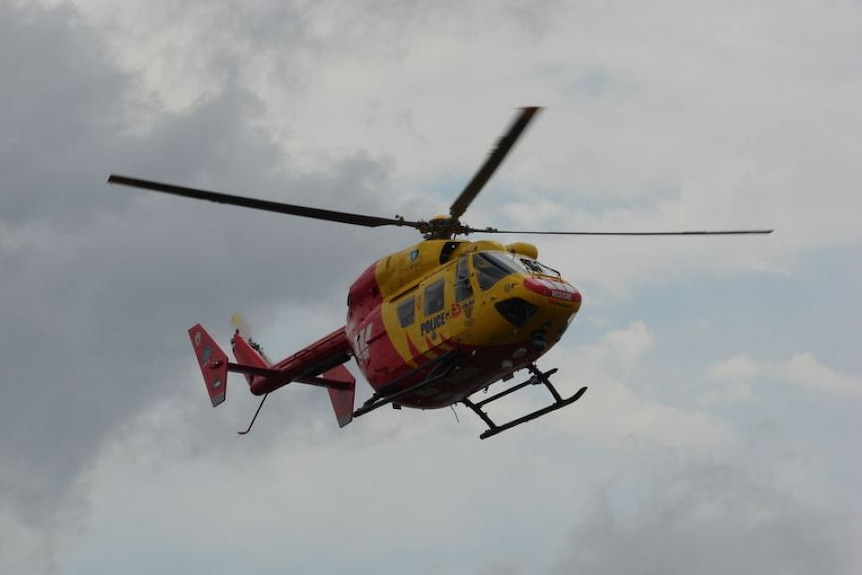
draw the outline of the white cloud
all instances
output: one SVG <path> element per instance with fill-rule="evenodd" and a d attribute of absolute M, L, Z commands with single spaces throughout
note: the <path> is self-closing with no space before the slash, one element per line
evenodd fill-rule
<path fill-rule="evenodd" d="M 862 378 L 840 373 L 823 364 L 810 353 L 801 353 L 793 356 L 785 365 L 780 367 L 780 373 L 789 381 L 795 384 L 827 393 L 849 397 L 862 397 Z"/>
<path fill-rule="evenodd" d="M 562 362 L 561 371 L 579 385 L 589 386 L 588 390 L 580 402 L 552 420 L 565 428 L 595 439 L 614 445 L 631 440 L 648 444 L 699 449 L 719 449 L 730 444 L 733 438 L 731 428 L 724 422 L 705 412 L 688 410 L 668 405 L 638 393 L 630 383 L 642 360 L 654 344 L 654 336 L 642 322 L 634 322 L 627 328 L 606 332 L 597 344 L 584 346 L 562 358 L 556 355 L 555 359 Z"/>
<path fill-rule="evenodd" d="M 757 361 L 746 355 L 740 355 L 712 364 L 707 371 L 707 379 L 721 386 L 726 386 L 723 391 L 716 391 L 725 397 L 749 399 L 758 381 L 764 379 L 773 379 L 837 397 L 856 398 L 862 397 L 862 378 L 838 372 L 824 364 L 811 353 L 798 353 L 785 362 Z"/>
<path fill-rule="evenodd" d="M 743 355 L 739 355 L 724 361 L 716 363 L 710 366 L 707 375 L 709 379 L 714 381 L 748 379 L 760 375 L 762 371 L 761 367 L 749 357 Z"/>
<path fill-rule="evenodd" d="M 717 384 L 710 387 L 705 398 L 708 402 L 719 401 L 742 401 L 752 399 L 754 395 L 752 388 L 748 381 L 752 378 L 759 376 L 762 372 L 761 367 L 747 356 L 736 356 L 725 361 L 715 363 L 710 366 L 707 372 L 707 380 Z"/>
<path fill-rule="evenodd" d="M 580 406 L 581 410 L 569 414 L 565 420 L 565 427 L 610 444 L 619 444 L 629 440 L 657 445 L 702 450 L 716 450 L 729 445 L 733 439 L 732 429 L 727 423 L 704 411 L 694 411 L 673 407 L 640 395 L 630 387 L 618 382 L 612 381 L 592 387 L 584 397 L 589 400 Z"/>

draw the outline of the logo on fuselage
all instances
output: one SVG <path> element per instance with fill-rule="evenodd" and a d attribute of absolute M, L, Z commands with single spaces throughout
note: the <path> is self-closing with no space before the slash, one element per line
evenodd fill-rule
<path fill-rule="evenodd" d="M 446 321 L 449 316 L 449 312 L 441 312 L 425 320 L 420 327 L 420 335 L 430 335 L 432 339 L 436 338 L 436 331 L 444 325 L 445 325 Z"/>
<path fill-rule="evenodd" d="M 413 249 L 409 254 L 409 259 L 408 268 L 412 268 L 418 262 L 420 255 L 420 249 Z"/>
<path fill-rule="evenodd" d="M 360 329 L 356 336 L 356 355 L 357 361 L 366 362 L 369 358 L 369 341 L 370 341 L 373 329 L 373 324 L 369 322 L 364 328 Z"/>
<path fill-rule="evenodd" d="M 472 316 L 473 306 L 474 302 L 473 298 L 470 298 L 461 302 L 454 302 L 450 305 L 450 309 L 448 317 L 454 319 L 458 318 L 463 314 L 469 320 Z"/>

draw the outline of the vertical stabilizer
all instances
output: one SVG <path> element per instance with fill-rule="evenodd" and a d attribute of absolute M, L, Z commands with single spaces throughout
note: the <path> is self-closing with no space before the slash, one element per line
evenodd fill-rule
<path fill-rule="evenodd" d="M 224 351 L 217 345 L 213 339 L 200 324 L 196 324 L 188 331 L 203 377 L 213 408 L 225 401 L 226 396 L 228 365 L 228 358 Z"/>
<path fill-rule="evenodd" d="M 321 374 L 323 379 L 342 383 L 347 385 L 337 388 L 333 387 L 327 388 L 330 398 L 339 426 L 343 427 L 352 421 L 355 395 L 355 379 L 352 374 L 348 371 L 344 365 L 339 365 Z"/>

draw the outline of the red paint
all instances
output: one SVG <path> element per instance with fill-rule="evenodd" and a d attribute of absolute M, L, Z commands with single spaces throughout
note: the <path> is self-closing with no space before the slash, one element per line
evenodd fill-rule
<path fill-rule="evenodd" d="M 349 359 L 350 349 L 345 332 L 345 328 L 342 327 L 292 355 L 269 367 L 279 372 L 277 376 L 252 376 L 250 387 L 253 394 L 258 395 L 265 394 L 307 375 L 316 375 Z M 238 354 L 237 358 L 242 364 L 246 362 L 248 350 L 256 354 L 243 338 L 236 338 L 237 343 L 234 347 L 235 355 L 240 348 L 242 357 Z"/>
<path fill-rule="evenodd" d="M 560 280 L 554 280 L 542 278 L 529 277 L 524 279 L 523 284 L 528 290 L 553 299 L 557 299 L 563 301 L 567 301 L 579 304 L 581 303 L 581 295 L 579 291 L 569 284 Z"/>

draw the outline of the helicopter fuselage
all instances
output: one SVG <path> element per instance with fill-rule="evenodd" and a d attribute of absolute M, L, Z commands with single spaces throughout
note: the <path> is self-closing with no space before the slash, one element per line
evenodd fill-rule
<path fill-rule="evenodd" d="M 494 241 L 427 240 L 377 261 L 360 276 L 350 289 L 345 336 L 361 372 L 374 389 L 390 394 L 417 386 L 416 391 L 400 397 L 395 405 L 425 409 L 446 407 L 499 380 L 510 378 L 514 372 L 534 362 L 557 343 L 580 307 L 581 294 L 554 270 L 536 262 L 536 248 L 529 244 L 519 243 L 506 246 Z M 416 386 L 433 378 L 428 385 Z"/>

